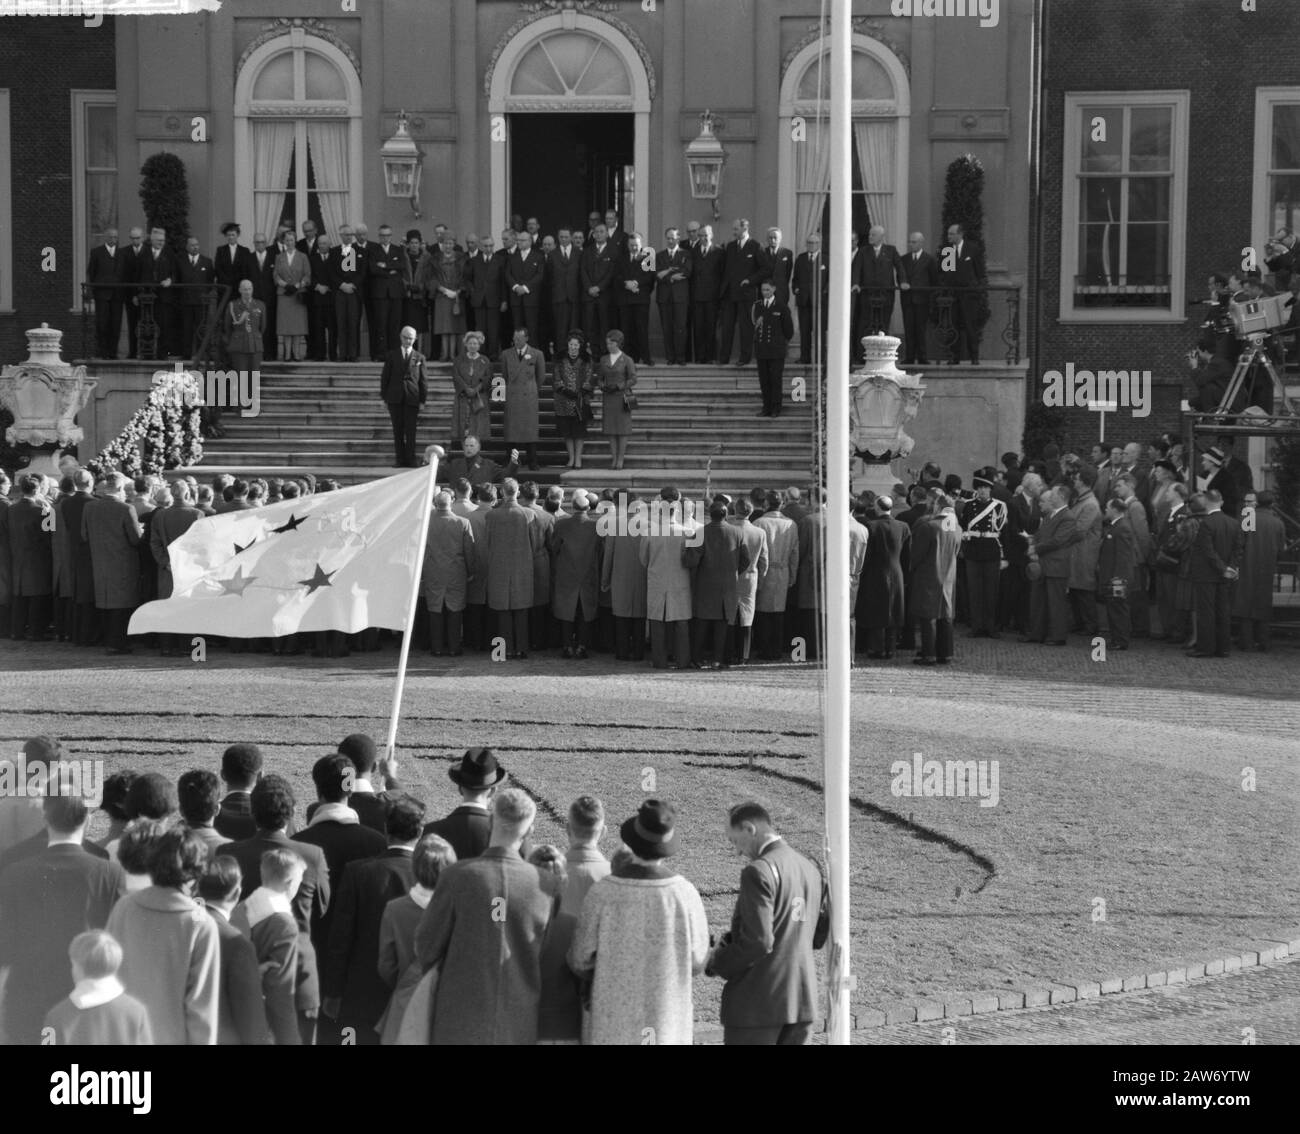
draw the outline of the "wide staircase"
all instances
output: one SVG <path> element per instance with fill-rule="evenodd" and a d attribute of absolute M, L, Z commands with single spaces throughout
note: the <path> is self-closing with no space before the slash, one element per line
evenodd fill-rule
<path fill-rule="evenodd" d="M 549 386 L 542 392 L 540 416 L 539 472 L 520 469 L 520 478 L 598 489 L 609 486 L 647 491 L 672 482 L 684 490 L 746 491 L 753 486 L 776 487 L 808 482 L 814 453 L 812 400 L 791 402 L 792 381 L 804 378 L 811 396 L 814 387 L 810 368 L 787 364 L 785 406 L 780 419 L 761 418 L 756 367 L 638 367 L 637 402 L 624 470 L 611 470 L 609 444 L 592 422 L 580 471 L 565 471 L 565 447 L 556 433 Z M 223 412 L 226 437 L 205 442 L 205 457 L 193 473 L 280 476 L 311 474 L 349 484 L 394 474 L 391 424 L 379 394 L 379 364 L 270 363 L 261 370 L 260 413 L 244 418 L 237 409 Z M 419 417 L 418 448 L 437 443 L 456 455 L 451 443 L 452 384 L 449 365 L 429 366 L 429 398 Z M 491 405 L 492 437 L 483 439 L 486 453 L 501 462 L 505 459 L 502 404 Z"/>

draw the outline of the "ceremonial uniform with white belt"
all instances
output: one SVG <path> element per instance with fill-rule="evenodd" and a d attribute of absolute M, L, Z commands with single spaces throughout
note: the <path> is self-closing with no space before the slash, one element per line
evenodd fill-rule
<path fill-rule="evenodd" d="M 1001 537 L 1007 518 L 1006 504 L 996 499 L 981 499 L 977 498 L 964 505 L 961 514 L 963 552 L 966 568 L 970 614 L 970 636 L 1001 637 L 996 628 L 996 618 L 1001 564 L 1003 557 Z M 992 488 L 993 483 L 987 469 L 982 469 L 973 479 L 974 488 Z"/>

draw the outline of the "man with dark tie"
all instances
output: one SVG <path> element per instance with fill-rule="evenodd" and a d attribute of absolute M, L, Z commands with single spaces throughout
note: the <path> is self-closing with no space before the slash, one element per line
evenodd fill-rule
<path fill-rule="evenodd" d="M 213 257 L 215 282 L 218 289 L 228 289 L 225 300 L 216 312 L 216 327 L 224 327 L 223 318 L 227 307 L 237 296 L 240 282 L 245 279 L 252 279 L 256 268 L 251 251 L 239 243 L 242 228 L 235 222 L 227 222 L 219 230 L 227 242 L 216 249 Z"/>
<path fill-rule="evenodd" d="M 315 222 L 308 218 L 302 224 L 303 237 L 295 245 L 298 251 L 309 257 L 316 248 L 318 233 Z"/>
<path fill-rule="evenodd" d="M 795 261 L 792 276 L 792 290 L 798 311 L 800 342 L 800 364 L 811 364 L 813 356 L 813 345 L 816 340 L 818 360 L 824 361 L 824 347 L 827 318 L 829 279 L 828 265 L 821 249 L 821 235 L 815 232 L 806 238 L 806 249 Z"/>
<path fill-rule="evenodd" d="M 752 309 L 750 316 L 754 332 L 754 353 L 756 358 L 762 402 L 762 409 L 757 416 L 780 417 L 783 397 L 783 373 L 788 344 L 793 335 L 793 326 L 788 307 L 776 298 L 774 280 L 764 280 L 760 286 L 761 296 Z"/>
<path fill-rule="evenodd" d="M 309 257 L 312 284 L 308 305 L 309 324 L 308 339 L 308 359 L 314 361 L 338 361 L 338 340 L 334 290 L 331 272 L 331 241 L 323 232 L 316 237 L 316 246 Z"/>
<path fill-rule="evenodd" d="M 657 279 L 653 266 L 654 261 L 653 252 L 644 250 L 641 234 L 633 232 L 628 238 L 626 255 L 622 258 L 616 271 L 617 285 L 617 302 L 620 309 L 620 325 L 626 337 L 624 348 L 627 355 L 638 365 L 654 366 L 650 356 L 649 335 L 649 317 L 651 298 Z"/>
<path fill-rule="evenodd" d="M 700 239 L 693 255 L 692 288 L 692 317 L 694 361 L 703 364 L 712 364 L 718 361 L 717 344 L 718 311 L 721 298 L 725 265 L 725 251 L 714 243 L 712 225 L 705 225 L 700 228 Z"/>
<path fill-rule="evenodd" d="M 91 287 L 91 295 L 94 302 L 96 331 L 96 357 L 116 360 L 125 294 L 122 284 L 128 282 L 126 274 L 129 270 L 126 252 L 118 247 L 118 232 L 114 227 L 104 231 L 104 243 L 91 251 L 86 278 Z"/>
<path fill-rule="evenodd" d="M 372 331 L 378 341 L 372 344 L 372 350 L 378 349 L 381 358 L 389 355 L 396 347 L 401 329 L 401 317 L 402 303 L 411 284 L 409 261 L 403 248 L 393 243 L 391 226 L 384 224 L 379 227 L 379 241 L 369 247 L 368 286 L 373 298 L 374 312 L 374 324 Z"/>
<path fill-rule="evenodd" d="M 266 235 L 257 232 L 254 236 L 253 250 L 250 254 L 250 273 L 248 277 L 253 285 L 253 298 L 264 304 L 266 311 L 263 339 L 264 355 L 272 359 L 276 358 L 277 342 L 275 323 L 277 291 L 274 280 L 275 253 L 268 247 Z"/>
<path fill-rule="evenodd" d="M 501 231 L 501 246 L 494 254 L 494 260 L 497 266 L 501 298 L 499 306 L 500 315 L 499 324 L 500 341 L 492 345 L 498 354 L 509 345 L 513 337 L 514 323 L 510 300 L 512 296 L 507 278 L 508 263 L 516 248 L 517 229 L 508 227 Z"/>
<path fill-rule="evenodd" d="M 776 288 L 775 299 L 783 306 L 788 306 L 790 299 L 790 285 L 793 269 L 794 255 L 792 251 L 782 245 L 783 232 L 777 227 L 770 227 L 767 231 L 768 245 L 765 251 L 769 271 Z"/>
<path fill-rule="evenodd" d="M 864 334 L 863 328 L 865 320 L 864 299 L 862 294 L 863 260 L 864 254 L 861 248 L 858 234 L 855 229 L 851 234 L 851 257 L 849 275 L 850 299 L 850 356 L 852 364 L 859 365 L 864 361 L 864 355 L 861 340 Z"/>
<path fill-rule="evenodd" d="M 517 234 L 515 248 L 507 261 L 506 272 L 506 286 L 509 293 L 514 328 L 526 328 L 530 342 L 541 343 L 539 322 L 545 267 L 542 251 L 532 248 L 532 235 L 526 230 Z"/>
<path fill-rule="evenodd" d="M 128 245 L 121 251 L 124 257 L 122 283 L 134 285 L 140 283 L 143 275 L 145 257 L 149 250 L 144 238 L 143 230 L 138 226 L 130 229 Z M 140 316 L 139 292 L 137 288 L 131 287 L 123 290 L 128 330 L 128 358 L 138 357 L 138 327 Z"/>
<path fill-rule="evenodd" d="M 895 303 L 894 288 L 905 284 L 900 258 L 895 246 L 884 243 L 885 229 L 880 225 L 873 225 L 869 231 L 868 245 L 861 256 L 863 293 L 861 297 L 865 319 L 861 330 L 862 335 L 888 334 Z"/>
<path fill-rule="evenodd" d="M 902 262 L 902 274 L 909 288 L 901 292 L 900 300 L 904 326 L 904 364 L 928 364 L 926 342 L 933 293 L 930 289 L 938 284 L 937 264 L 932 256 L 924 250 L 925 234 L 913 231 L 908 238 L 908 252 Z"/>
<path fill-rule="evenodd" d="M 655 264 L 660 321 L 668 365 L 685 365 L 688 345 L 688 331 L 690 311 L 690 291 L 693 262 L 689 250 L 679 243 L 679 230 L 671 226 L 665 233 L 665 247 L 658 251 Z"/>
<path fill-rule="evenodd" d="M 595 226 L 593 241 L 584 248 L 580 268 L 580 281 L 583 299 L 584 332 L 589 343 L 603 344 L 612 325 L 611 321 L 618 253 L 615 247 L 608 239 L 606 226 L 601 222 Z"/>
<path fill-rule="evenodd" d="M 200 253 L 200 246 L 197 237 L 191 237 L 187 240 L 186 253 L 179 263 L 178 282 L 187 286 L 181 291 L 181 328 L 180 353 L 183 358 L 190 359 L 194 357 L 204 327 L 212 297 L 212 285 L 216 279 L 213 261 Z"/>
<path fill-rule="evenodd" d="M 549 262 L 550 294 L 555 345 L 556 351 L 562 353 L 565 339 L 569 331 L 581 327 L 581 297 L 580 256 L 573 244 L 572 233 L 569 228 L 561 228 L 557 235 L 557 247 L 550 253 Z"/>
<path fill-rule="evenodd" d="M 735 330 L 739 328 L 740 351 L 735 367 L 745 367 L 752 359 L 753 327 L 749 317 L 758 295 L 759 283 L 770 276 L 765 255 L 757 241 L 750 236 L 750 222 L 742 217 L 733 223 L 733 241 L 726 246 L 721 300 L 722 304 L 722 332 L 718 360 L 723 364 L 729 361 Z"/>
<path fill-rule="evenodd" d="M 361 299 L 361 305 L 364 316 L 368 346 L 367 351 L 371 361 L 383 361 L 377 350 L 378 339 L 375 325 L 374 301 L 369 278 L 369 261 L 372 244 L 368 238 L 368 226 L 364 223 L 356 223 L 355 228 L 355 243 L 358 257 L 361 264 L 363 277 L 358 289 Z"/>
<path fill-rule="evenodd" d="M 619 214 L 614 209 L 607 209 L 604 218 L 606 230 L 606 238 L 614 247 L 620 257 L 626 254 L 629 234 L 621 228 Z"/>
<path fill-rule="evenodd" d="M 390 352 L 386 358 L 381 376 L 381 396 L 387 407 L 393 426 L 395 453 L 395 466 L 400 467 L 419 467 L 415 456 L 416 436 L 419 408 L 427 399 L 427 381 L 424 356 L 414 349 L 416 330 L 409 326 L 400 329 L 399 346 Z"/>
<path fill-rule="evenodd" d="M 475 328 L 484 336 L 483 351 L 493 361 L 499 358 L 501 310 L 505 302 L 502 293 L 501 264 L 494 251 L 495 243 L 490 234 L 485 234 L 479 241 L 477 252 L 469 258 L 466 268 L 466 281 L 470 289 L 469 302 L 473 314 Z"/>
<path fill-rule="evenodd" d="M 960 361 L 964 352 L 973 364 L 978 364 L 979 357 L 981 292 L 973 289 L 985 281 L 986 275 L 983 251 L 977 243 L 966 239 L 961 224 L 953 224 L 947 230 L 947 244 L 941 252 L 938 267 L 940 283 L 946 287 L 962 288 L 953 293 L 955 301 L 952 308 L 953 324 L 957 332 L 951 359 L 954 364 Z"/>
<path fill-rule="evenodd" d="M 327 278 L 333 294 L 337 358 L 343 362 L 357 362 L 359 357 L 360 320 L 362 307 L 362 290 L 365 271 L 364 259 L 355 242 L 355 233 L 350 225 L 344 224 L 339 229 L 340 245 L 329 250 L 328 271 Z M 312 280 L 318 279 L 314 266 Z"/>
<path fill-rule="evenodd" d="M 149 357 L 159 357 L 178 353 L 178 317 L 172 298 L 174 294 L 173 284 L 179 282 L 176 262 L 171 252 L 166 246 L 166 230 L 155 226 L 150 233 L 150 247 L 143 258 L 139 283 L 149 285 L 154 297 L 154 319 L 157 325 L 156 351 Z"/>

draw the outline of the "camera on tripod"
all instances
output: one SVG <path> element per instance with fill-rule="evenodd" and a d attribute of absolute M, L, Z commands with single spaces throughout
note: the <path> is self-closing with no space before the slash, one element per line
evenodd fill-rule
<path fill-rule="evenodd" d="M 1286 325 L 1290 317 L 1289 305 L 1294 301 L 1290 293 L 1275 296 L 1262 296 L 1242 301 L 1232 301 L 1228 303 L 1228 317 L 1231 322 L 1234 335 L 1239 339 L 1246 340 L 1253 336 L 1270 334 Z"/>

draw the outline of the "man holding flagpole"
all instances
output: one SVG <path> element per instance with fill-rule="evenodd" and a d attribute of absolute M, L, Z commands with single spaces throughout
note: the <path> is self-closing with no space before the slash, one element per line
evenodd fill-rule
<path fill-rule="evenodd" d="M 385 359 L 381 379 L 381 395 L 388 408 L 393 427 L 396 467 L 419 467 L 415 457 L 416 433 L 419 408 L 427 399 L 427 382 L 424 356 L 414 348 L 416 332 L 411 326 L 401 328 L 399 347 L 389 352 Z"/>

